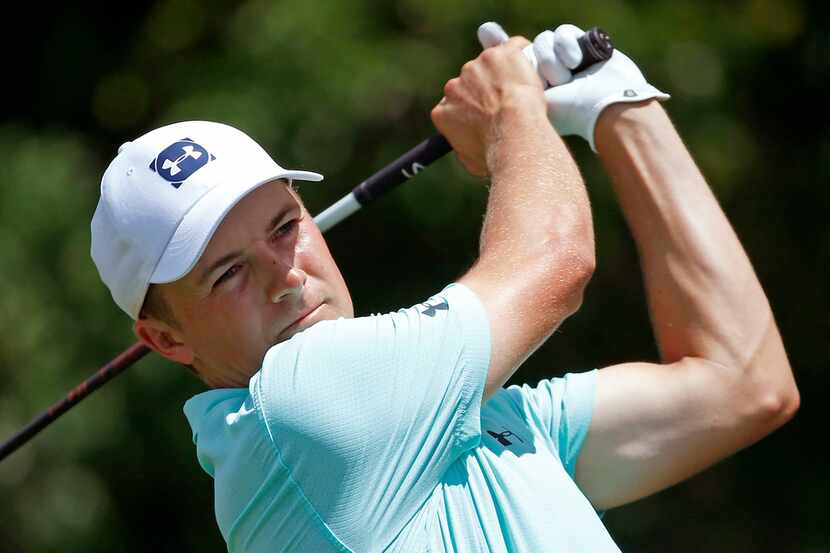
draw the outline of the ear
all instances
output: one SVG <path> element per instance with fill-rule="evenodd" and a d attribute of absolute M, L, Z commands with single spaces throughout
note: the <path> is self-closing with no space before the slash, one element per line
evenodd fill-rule
<path fill-rule="evenodd" d="M 186 365 L 192 365 L 194 358 L 193 348 L 183 339 L 182 333 L 164 322 L 151 318 L 135 320 L 133 328 L 134 332 L 140 342 L 169 360 Z"/>

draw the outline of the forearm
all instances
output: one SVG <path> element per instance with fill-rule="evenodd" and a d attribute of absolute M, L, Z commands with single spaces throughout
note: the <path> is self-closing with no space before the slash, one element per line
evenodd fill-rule
<path fill-rule="evenodd" d="M 668 98 L 647 82 L 635 62 L 617 50 L 599 69 L 574 75 L 573 81 L 546 92 L 557 129 L 591 139 L 609 175 L 638 249 L 655 336 L 660 350 L 660 362 L 641 360 L 608 366 L 598 371 L 590 428 L 577 461 L 575 480 L 595 507 L 603 509 L 631 502 L 675 484 L 765 436 L 793 416 L 799 404 L 798 391 L 767 299 L 739 240 L 663 109 L 656 101 L 623 103 L 632 98 Z M 568 33 L 558 31 L 555 40 L 568 45 Z"/>
<path fill-rule="evenodd" d="M 656 101 L 643 105 L 617 105 L 609 107 L 600 117 L 596 135 L 598 151 L 609 174 L 639 251 L 653 325 L 663 362 L 673 362 L 685 357 L 700 357 L 728 367 L 745 368 L 755 366 L 760 362 L 774 363 L 782 367 L 776 374 L 783 379 L 792 378 L 767 299 L 743 248 L 712 193 L 662 108 Z"/>
<path fill-rule="evenodd" d="M 499 389 L 528 356 L 546 340 L 557 327 L 581 305 L 584 289 L 594 269 L 594 244 L 590 208 L 581 177 L 569 152 L 544 117 L 529 124 L 516 122 L 506 127 L 510 134 L 499 138 L 488 156 L 492 182 L 481 240 L 479 261 L 464 279 L 485 301 L 491 320 L 493 343 L 491 366 L 488 376 L 485 397 Z"/>
<path fill-rule="evenodd" d="M 592 273 L 594 264 L 593 232 L 588 201 L 580 175 L 570 154 L 549 123 L 541 81 L 520 50 L 528 45 L 525 39 L 514 37 L 504 44 L 486 49 L 476 60 L 466 63 L 458 77 L 448 81 L 444 88 L 445 97 L 432 111 L 432 120 L 453 146 L 460 160 L 474 174 L 491 176 L 491 187 L 481 236 L 479 257 L 474 266 L 459 280 L 475 292 L 486 310 L 490 324 L 491 355 L 485 391 L 485 399 L 502 385 L 522 362 L 580 305 L 584 288 Z"/>
<path fill-rule="evenodd" d="M 570 152 L 544 116 L 516 109 L 505 111 L 503 123 L 499 127 L 504 133 L 493 141 L 487 153 L 487 161 L 491 177 L 491 185 L 486 213 L 480 240 L 480 252 L 483 262 L 490 258 L 505 266 L 526 267 L 551 256 L 573 256 L 572 262 L 593 264 L 594 243 L 590 207 L 582 178 Z M 567 272 L 567 266 L 558 269 Z"/>

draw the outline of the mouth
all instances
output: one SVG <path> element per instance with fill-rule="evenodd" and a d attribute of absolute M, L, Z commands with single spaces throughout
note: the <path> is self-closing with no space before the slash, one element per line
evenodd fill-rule
<path fill-rule="evenodd" d="M 297 318 L 280 332 L 279 338 L 282 340 L 286 339 L 292 335 L 310 326 L 318 321 L 318 317 L 322 309 L 325 304 L 322 302 L 301 312 Z"/>

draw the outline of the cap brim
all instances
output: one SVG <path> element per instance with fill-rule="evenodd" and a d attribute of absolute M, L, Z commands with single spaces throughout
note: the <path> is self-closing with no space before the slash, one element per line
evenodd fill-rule
<path fill-rule="evenodd" d="M 266 183 L 280 179 L 311 181 L 323 181 L 323 176 L 317 173 L 302 171 L 276 171 L 252 180 L 247 186 L 233 186 L 227 185 L 217 186 L 204 195 L 187 213 L 177 228 L 150 278 L 150 283 L 158 284 L 176 281 L 188 274 L 196 264 L 203 253 L 214 233 L 231 209 L 249 193 Z"/>

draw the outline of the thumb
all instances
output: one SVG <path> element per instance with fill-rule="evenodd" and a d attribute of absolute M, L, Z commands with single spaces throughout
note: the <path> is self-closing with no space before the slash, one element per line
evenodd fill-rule
<path fill-rule="evenodd" d="M 497 22 L 486 22 L 479 26 L 477 33 L 478 40 L 484 49 L 494 46 L 496 46 L 508 41 L 509 37 L 502 27 Z"/>
<path fill-rule="evenodd" d="M 538 64 L 538 71 L 541 77 L 551 86 L 555 87 L 569 82 L 572 77 L 570 70 L 558 58 L 555 52 L 555 37 L 553 31 L 547 30 L 537 35 L 533 42 L 533 51 Z"/>
<path fill-rule="evenodd" d="M 583 30 L 571 24 L 563 24 L 556 28 L 554 32 L 554 49 L 557 56 L 568 69 L 576 68 L 582 61 L 582 54 L 578 40 L 581 36 L 585 34 Z"/>

